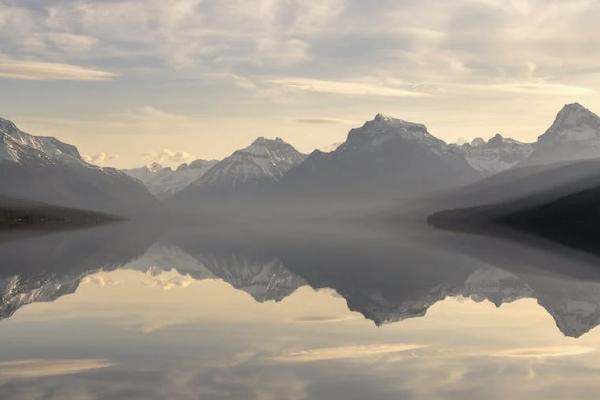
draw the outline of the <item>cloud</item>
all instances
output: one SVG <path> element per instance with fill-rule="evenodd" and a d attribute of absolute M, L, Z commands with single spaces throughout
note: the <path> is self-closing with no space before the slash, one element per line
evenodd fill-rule
<path fill-rule="evenodd" d="M 147 152 L 142 154 L 142 159 L 151 162 L 156 162 L 160 164 L 169 165 L 177 165 L 191 161 L 195 159 L 194 156 L 184 151 L 174 151 L 170 149 L 163 149 L 156 152 Z"/>
<path fill-rule="evenodd" d="M 361 82 L 323 80 L 304 78 L 282 78 L 271 80 L 271 83 L 284 86 L 293 90 L 334 94 L 356 96 L 373 96 L 396 97 L 408 97 L 429 96 L 429 94 L 396 87 L 387 86 L 380 84 Z"/>
<path fill-rule="evenodd" d="M 229 73 L 216 72 L 214 73 L 207 73 L 203 75 L 208 78 L 213 82 L 227 83 L 240 88 L 247 89 L 257 89 L 257 84 L 253 80 L 246 77 L 241 76 L 237 74 Z"/>
<path fill-rule="evenodd" d="M 28 359 L 26 360 L 17 360 L 0 362 L 0 381 L 14 379 L 37 378 L 53 376 L 75 374 L 91 370 L 110 367 L 114 364 L 102 359 L 55 359 L 51 360 L 37 359 Z"/>
<path fill-rule="evenodd" d="M 500 91 L 526 94 L 541 95 L 560 95 L 573 96 L 584 95 L 594 93 L 594 90 L 584 87 L 557 83 L 541 82 L 536 82 L 534 83 L 508 83 L 491 85 L 491 88 Z"/>
<path fill-rule="evenodd" d="M 106 161 L 111 161 L 119 159 L 119 155 L 115 154 L 108 154 L 104 152 L 100 152 L 100 153 L 90 155 L 84 154 L 83 153 L 82 158 L 87 162 L 93 164 L 101 165 L 102 164 Z"/>
<path fill-rule="evenodd" d="M 591 50 L 600 46 L 600 30 L 595 17 L 600 11 L 600 3 L 588 0 L 569 1 L 527 0 L 383 1 L 371 4 L 361 0 L 325 0 L 314 2 L 299 0 L 175 0 L 49 1 L 0 1 L 0 59 L 36 61 L 77 66 L 119 76 L 119 85 L 104 85 L 102 92 L 86 93 L 81 88 L 39 97 L 33 85 L 27 85 L 21 97 L 24 101 L 13 103 L 17 114 L 65 119 L 90 118 L 65 127 L 51 123 L 59 134 L 81 135 L 83 141 L 92 135 L 118 137 L 145 135 L 149 140 L 136 153 L 125 140 L 102 150 L 121 153 L 123 166 L 139 164 L 138 153 L 176 146 L 170 137 L 177 136 L 196 143 L 203 157 L 222 157 L 241 145 L 244 128 L 248 135 L 278 129 L 301 139 L 299 145 L 306 151 L 341 139 L 326 127 L 334 122 L 318 115 L 351 119 L 383 110 L 407 118 L 419 117 L 447 141 L 460 136 L 480 136 L 492 128 L 527 141 L 537 136 L 559 104 L 579 100 L 594 108 L 598 104 L 599 56 Z M 8 73 L 13 77 L 44 80 L 52 73 L 14 71 L 14 65 Z M 86 109 L 78 111 L 68 106 L 60 113 L 51 104 L 53 97 Z M 163 109 L 133 110 L 153 98 L 154 105 Z M 79 73 L 66 74 L 104 80 L 116 77 Z M 311 124 L 312 137 L 303 133 L 299 123 Z M 10 93 L 6 92 L 0 100 L 10 101 Z M 245 127 L 243 118 L 256 120 Z M 189 116 L 168 114 L 165 109 Z M 520 113 L 525 106 L 533 112 Z M 324 92 L 330 96 L 321 104 Z"/>
<path fill-rule="evenodd" d="M 55 63 L 38 62 L 0 61 L 0 77 L 10 79 L 33 80 L 65 80 L 88 81 L 107 81 L 116 78 L 118 75 L 114 73 L 95 69 L 92 69 L 76 65 Z"/>
<path fill-rule="evenodd" d="M 160 58 L 163 63 L 176 69 L 200 65 L 215 67 L 213 71 L 223 71 L 224 67 L 249 64 L 268 67 L 289 66 L 309 59 L 310 46 L 302 37 L 323 29 L 342 12 L 346 0 L 321 0 L 318 5 L 299 0 L 274 1 L 270 0 L 226 1 L 176 0 L 165 2 L 161 0 L 73 1 L 48 0 L 44 2 L 27 2 L 18 6 L 0 5 L 0 41 L 15 53 L 27 52 L 39 56 L 65 56 L 80 55 L 87 50 L 90 57 L 101 56 L 134 58 L 151 56 Z"/>

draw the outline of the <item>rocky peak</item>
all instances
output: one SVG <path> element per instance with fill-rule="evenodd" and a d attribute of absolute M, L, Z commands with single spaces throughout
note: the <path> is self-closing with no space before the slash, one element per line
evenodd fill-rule
<path fill-rule="evenodd" d="M 488 145 L 495 146 L 502 146 L 504 143 L 504 137 L 500 134 L 498 133 L 488 141 Z"/>
<path fill-rule="evenodd" d="M 542 135 L 538 138 L 538 142 L 543 143 L 553 143 L 557 141 L 562 142 L 570 141 L 574 142 L 595 139 L 600 136 L 600 117 L 578 103 L 572 103 L 564 106 L 559 112 L 550 128 Z"/>

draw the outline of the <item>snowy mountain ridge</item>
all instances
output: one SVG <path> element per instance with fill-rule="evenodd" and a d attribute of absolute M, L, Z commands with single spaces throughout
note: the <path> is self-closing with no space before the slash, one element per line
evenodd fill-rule
<path fill-rule="evenodd" d="M 531 155 L 534 149 L 534 144 L 525 143 L 509 138 L 505 138 L 501 134 L 497 134 L 487 141 L 479 137 L 468 143 L 460 145 L 456 145 L 465 155 L 466 160 L 475 170 L 479 171 L 485 175 L 492 175 L 511 168 Z"/>
<path fill-rule="evenodd" d="M 548 130 L 537 139 L 540 144 L 547 144 L 563 142 L 567 142 L 586 141 L 592 139 L 600 139 L 600 118 L 594 113 L 578 103 L 571 103 L 564 106 L 558 113 L 554 122 Z"/>
<path fill-rule="evenodd" d="M 377 114 L 373 120 L 367 122 L 360 128 L 352 129 L 349 133 L 346 142 L 339 146 L 337 150 L 344 151 L 359 147 L 368 148 L 369 145 L 375 150 L 379 148 L 389 141 L 399 137 L 410 143 L 423 145 L 437 154 L 446 154 L 453 151 L 446 143 L 430 134 L 424 124 L 411 122 L 381 114 Z"/>
<path fill-rule="evenodd" d="M 282 191 L 293 195 L 322 196 L 343 196 L 346 200 L 349 196 L 379 198 L 386 196 L 413 196 L 473 182 L 482 175 L 466 162 L 463 152 L 430 134 L 425 125 L 378 114 L 372 120 L 365 122 L 362 126 L 349 131 L 346 141 L 331 152 L 325 153 L 317 150 L 310 154 L 306 160 L 288 172 L 282 180 Z"/>
<path fill-rule="evenodd" d="M 0 161 L 7 161 L 18 163 L 26 162 L 28 160 L 37 159 L 44 162 L 56 163 L 61 162 L 65 163 L 70 162 L 87 165 L 82 159 L 76 147 L 62 142 L 52 137 L 38 136 L 34 136 L 24 132 L 17 128 L 13 122 L 0 118 Z"/>
<path fill-rule="evenodd" d="M 230 156 L 217 164 L 201 178 L 191 184 L 190 187 L 213 186 L 229 186 L 234 190 L 238 187 L 263 181 L 269 181 L 276 182 L 290 169 L 304 160 L 305 156 L 280 138 L 270 139 L 259 137 L 250 146 L 236 151 Z"/>
<path fill-rule="evenodd" d="M 196 160 L 188 164 L 182 164 L 174 170 L 170 167 L 164 167 L 160 164 L 155 162 L 143 167 L 125 170 L 123 171 L 128 175 L 141 181 L 153 195 L 160 199 L 165 199 L 175 194 L 202 176 L 216 164 L 217 160 Z"/>

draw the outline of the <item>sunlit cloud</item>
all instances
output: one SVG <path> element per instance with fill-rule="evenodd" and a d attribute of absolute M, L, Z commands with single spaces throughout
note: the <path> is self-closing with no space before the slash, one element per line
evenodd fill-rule
<path fill-rule="evenodd" d="M 335 124 L 345 123 L 349 122 L 341 119 L 331 118 L 320 118 L 316 117 L 318 118 L 300 118 L 296 119 L 297 122 L 307 124 Z"/>
<path fill-rule="evenodd" d="M 108 154 L 104 152 L 100 152 L 100 153 L 90 155 L 86 154 L 83 154 L 82 157 L 86 162 L 93 164 L 102 164 L 106 161 L 113 161 L 119 159 L 119 155 L 117 154 Z"/>
<path fill-rule="evenodd" d="M 272 83 L 284 86 L 293 90 L 343 95 L 358 96 L 373 96 L 396 97 L 410 97 L 429 96 L 429 94 L 400 88 L 371 83 L 347 81 L 339 81 L 323 80 L 303 78 L 282 78 L 270 80 Z"/>
<path fill-rule="evenodd" d="M 77 374 L 87 371 L 110 367 L 115 365 L 108 361 L 101 359 L 60 359 L 56 360 L 34 359 L 29 359 L 25 360 L 19 360 L 0 362 L 0 381 L 14 379 L 37 378 L 53 376 Z"/>
<path fill-rule="evenodd" d="M 203 76 L 208 80 L 212 82 L 223 83 L 227 83 L 234 86 L 245 89 L 257 89 L 257 84 L 251 79 L 237 74 L 231 73 L 216 72 L 214 73 L 207 73 Z"/>
<path fill-rule="evenodd" d="M 412 344 L 375 344 L 373 345 L 366 345 L 346 346 L 322 348 L 313 349 L 287 353 L 272 358 L 273 360 L 283 362 L 307 362 L 331 360 L 342 359 L 357 359 L 409 351 L 425 348 L 428 345 Z"/>
<path fill-rule="evenodd" d="M 499 91 L 537 95 L 572 95 L 574 96 L 590 94 L 594 93 L 594 90 L 584 87 L 554 83 L 539 82 L 535 83 L 513 83 L 497 84 L 489 86 L 493 89 Z"/>
<path fill-rule="evenodd" d="M 174 151 L 170 149 L 164 149 L 154 152 L 147 152 L 142 154 L 142 159 L 148 162 L 156 162 L 160 164 L 171 165 L 177 165 L 191 161 L 194 159 L 194 156 L 184 151 Z"/>
<path fill-rule="evenodd" d="M 33 80 L 65 80 L 88 81 L 107 81 L 115 78 L 119 75 L 106 71 L 88 68 L 82 66 L 67 64 L 39 62 L 0 61 L 0 77 L 10 79 Z"/>

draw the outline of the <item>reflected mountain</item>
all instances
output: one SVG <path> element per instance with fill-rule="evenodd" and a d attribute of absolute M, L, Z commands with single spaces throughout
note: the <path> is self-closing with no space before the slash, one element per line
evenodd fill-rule
<path fill-rule="evenodd" d="M 566 336 L 579 337 L 600 324 L 600 273 L 595 266 L 597 259 L 543 243 L 518 242 L 448 233 L 422 226 L 406 226 L 400 231 L 391 231 L 389 227 L 352 224 L 317 226 L 270 227 L 261 231 L 222 227 L 210 230 L 196 229 L 158 230 L 118 224 L 83 231 L 55 234 L 0 244 L 0 256 L 3 261 L 0 277 L 1 302 L 0 317 L 7 318 L 22 306 L 35 302 L 50 301 L 75 291 L 83 278 L 96 272 L 124 268 L 154 274 L 173 270 L 197 280 L 220 279 L 252 296 L 257 302 L 281 301 L 302 286 L 333 289 L 346 300 L 349 309 L 358 312 L 378 325 L 424 316 L 431 306 L 448 297 L 466 297 L 478 301 L 489 301 L 498 306 L 524 298 L 533 298 L 553 316 L 560 331 Z"/>
<path fill-rule="evenodd" d="M 289 271 L 278 259 L 265 257 L 236 251 L 230 248 L 206 248 L 201 243 L 194 245 L 181 241 L 178 246 L 162 241 L 153 245 L 144 256 L 126 266 L 143 271 L 150 269 L 167 271 L 173 269 L 177 270 L 181 274 L 188 275 L 197 280 L 210 279 L 221 279 L 237 289 L 245 292 L 252 296 L 257 302 L 274 301 L 280 301 L 291 294 L 298 288 L 307 284 L 303 279 Z"/>
<path fill-rule="evenodd" d="M 37 235 L 17 240 L 0 242 L 0 257 L 2 264 L 0 271 L 0 319 L 8 318 L 21 307 L 31 303 L 53 301 L 65 295 L 74 293 L 85 276 L 103 270 L 113 270 L 142 255 L 156 238 L 156 230 L 146 228 L 142 229 L 127 223 L 117 223 L 84 230 L 58 232 L 41 236 Z"/>

